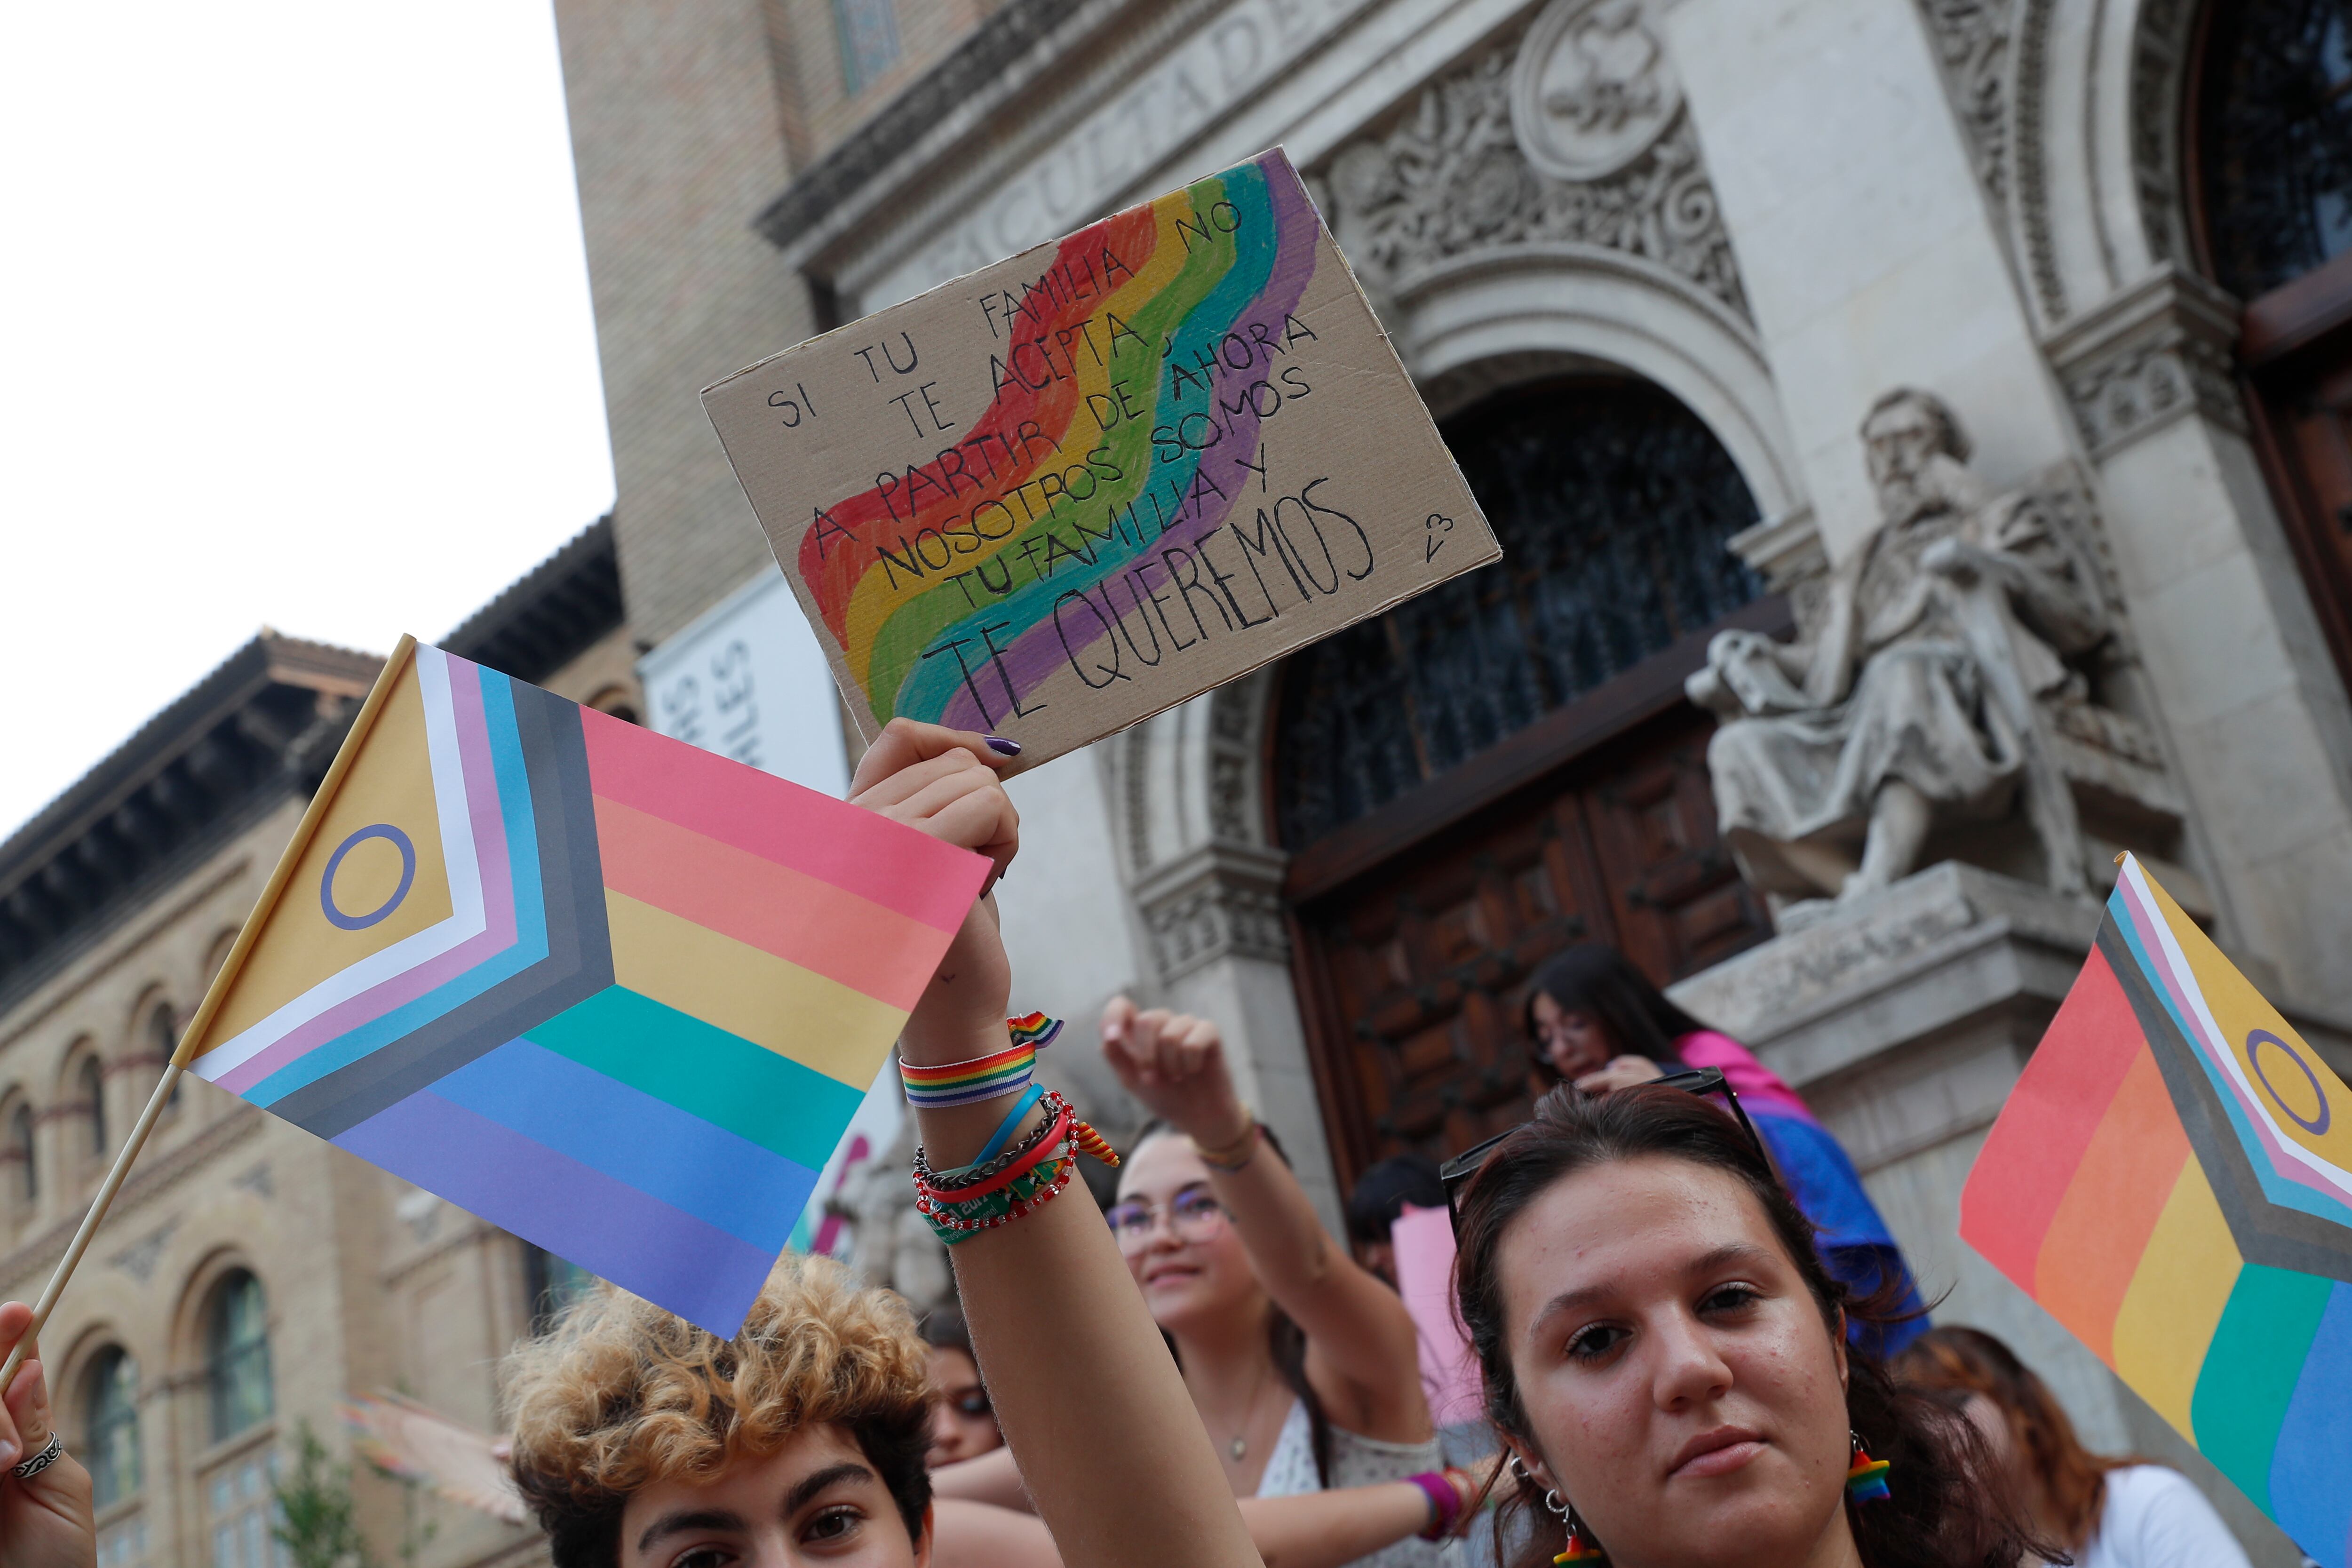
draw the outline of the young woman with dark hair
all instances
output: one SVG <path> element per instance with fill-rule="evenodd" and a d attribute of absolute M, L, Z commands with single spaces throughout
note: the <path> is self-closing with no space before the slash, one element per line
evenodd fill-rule
<path fill-rule="evenodd" d="M 1617 1568 L 2006 1568 L 2041 1545 L 1998 1485 L 1972 1427 L 1949 1408 L 1897 1387 L 1873 1356 L 1846 1343 L 1847 1317 L 1885 1311 L 1885 1301 L 1856 1302 L 1822 1264 L 1808 1223 L 1740 1124 L 1713 1104 L 1675 1087 L 1634 1085 L 1601 1096 L 1549 1093 L 1531 1121 L 1504 1137 L 1456 1192 L 1458 1306 L 1484 1372 L 1488 1414 L 1517 1461 L 1511 1509 L 1533 1517 L 1533 1537 L 1515 1567 L 1607 1559 Z"/>
<path fill-rule="evenodd" d="M 1570 948 L 1538 967 L 1523 1010 L 1537 1076 L 1547 1087 L 1565 1083 L 1588 1095 L 1603 1093 L 1691 1068 L 1719 1068 L 1750 1116 L 1800 1210 L 1813 1223 L 1829 1269 L 1858 1296 L 1874 1296 L 1884 1283 L 1895 1286 L 1902 1310 L 1889 1321 L 1855 1326 L 1867 1348 L 1889 1356 L 1927 1328 L 1927 1314 L 1899 1249 L 1845 1152 L 1796 1092 L 1737 1040 L 1709 1027 L 1673 1003 L 1614 947 L 1590 942 Z"/>
<path fill-rule="evenodd" d="M 2065 1550 L 2080 1568 L 2160 1568 L 2193 1563 L 2200 1568 L 2248 1568 L 2245 1553 L 2210 1503 L 2179 1472 L 2133 1458 L 2095 1456 L 2082 1446 L 2065 1412 L 2042 1380 L 1997 1337 L 1969 1328 L 1939 1328 L 1919 1338 L 1895 1363 L 1895 1375 L 1908 1387 L 1951 1399 L 1979 1427 L 1993 1456 L 2046 1536 Z"/>

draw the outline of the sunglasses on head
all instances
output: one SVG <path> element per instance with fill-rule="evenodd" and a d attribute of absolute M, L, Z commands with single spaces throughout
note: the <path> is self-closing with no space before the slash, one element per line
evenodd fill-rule
<path fill-rule="evenodd" d="M 1700 1068 L 1667 1074 L 1642 1087 L 1675 1088 L 1699 1096 L 1719 1095 L 1741 1127 L 1750 1143 L 1769 1170 L 1772 1163 L 1761 1140 L 1720 1068 Z M 1439 1172 L 1450 1215 L 1458 1223 L 1458 1196 L 1505 1139 L 1518 1129 L 1515 1127 L 1489 1137 L 1445 1163 Z"/>

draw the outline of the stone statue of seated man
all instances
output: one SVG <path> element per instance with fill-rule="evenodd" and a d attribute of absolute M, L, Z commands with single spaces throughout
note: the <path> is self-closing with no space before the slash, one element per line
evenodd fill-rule
<path fill-rule="evenodd" d="M 1965 464 L 1969 447 L 1950 410 L 1929 394 L 1902 389 L 1879 400 L 1862 428 L 1882 515 L 1877 530 L 1832 572 L 1820 621 L 1787 645 L 1739 629 L 1715 637 L 1706 668 L 1686 682 L 1691 700 L 1724 717 L 1707 754 L 1724 837 L 1751 885 L 1781 900 L 1780 926 L 1790 930 L 1829 908 L 1828 898 L 1851 900 L 1884 888 L 1915 869 L 1931 829 L 1943 823 L 2002 816 L 2024 795 L 2055 889 L 2083 891 L 2082 847 L 2071 801 L 2041 748 L 2035 702 L 2081 688 L 2062 658 L 2094 647 L 2107 631 L 2087 570 L 2027 494 L 1990 501 Z"/>

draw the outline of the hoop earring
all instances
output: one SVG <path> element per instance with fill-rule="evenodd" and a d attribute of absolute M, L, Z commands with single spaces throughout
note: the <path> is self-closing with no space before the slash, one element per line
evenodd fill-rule
<path fill-rule="evenodd" d="M 1891 1461 L 1872 1460 L 1858 1433 L 1850 1429 L 1852 1461 L 1845 1481 L 1848 1495 L 1854 1503 L 1860 1504 L 1887 1500 L 1891 1496 L 1887 1477 L 1891 1469 Z"/>
<path fill-rule="evenodd" d="M 1563 1521 L 1566 1537 L 1563 1551 L 1553 1558 L 1555 1568 L 1566 1568 L 1571 1564 L 1606 1562 L 1606 1553 L 1591 1537 L 1573 1510 L 1561 1497 L 1557 1489 L 1547 1489 L 1543 1500 L 1545 1506 Z"/>

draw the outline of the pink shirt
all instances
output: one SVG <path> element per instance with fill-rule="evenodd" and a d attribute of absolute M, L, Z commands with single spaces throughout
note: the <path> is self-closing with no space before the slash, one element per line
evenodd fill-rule
<path fill-rule="evenodd" d="M 1799 1095 L 1738 1041 L 1712 1029 L 1683 1035 L 1674 1041 L 1674 1048 L 1683 1062 L 1692 1068 L 1714 1068 L 1722 1071 L 1728 1086 L 1748 1110 L 1793 1117 L 1818 1127 L 1819 1123 Z"/>

